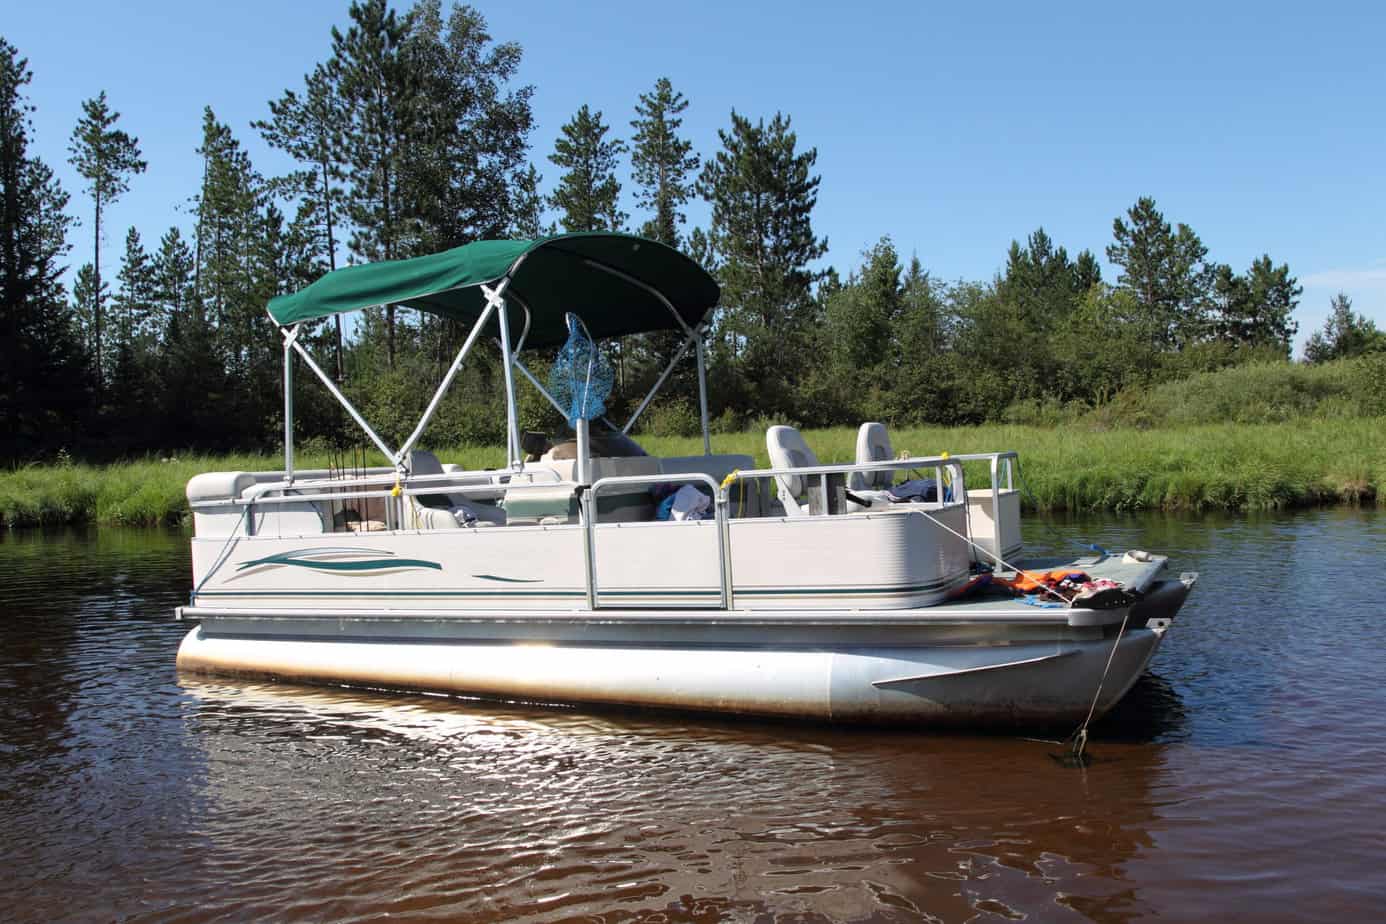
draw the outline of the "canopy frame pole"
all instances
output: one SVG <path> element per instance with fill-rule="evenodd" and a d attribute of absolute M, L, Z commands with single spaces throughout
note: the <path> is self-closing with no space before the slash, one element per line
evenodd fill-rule
<path fill-rule="evenodd" d="M 518 339 L 515 343 L 512 351 L 518 364 L 518 357 L 522 350 L 529 334 L 532 322 L 532 316 L 529 306 L 521 299 L 517 293 L 511 292 L 507 295 L 507 301 L 513 301 L 524 311 L 524 326 Z"/>
<path fill-rule="evenodd" d="M 695 332 L 696 344 L 696 360 L 699 394 L 701 427 L 705 457 L 711 455 L 705 350 L 704 339 L 705 329 L 701 324 Z"/>
<path fill-rule="evenodd" d="M 500 296 L 505 287 L 506 280 L 502 280 L 493 297 L 488 290 L 486 307 L 476 321 L 420 419 L 416 427 L 391 460 L 392 464 L 398 467 L 418 441 L 440 405 L 443 398 L 462 367 L 465 357 L 469 354 L 489 317 L 502 303 Z"/>
<path fill-rule="evenodd" d="M 632 276 L 622 271 L 590 258 L 584 258 L 584 263 L 592 267 L 621 279 L 639 288 L 653 296 L 667 308 L 682 330 L 689 335 L 693 335 L 693 329 L 665 296 L 659 290 Z"/>
<path fill-rule="evenodd" d="M 479 288 L 490 303 L 493 299 L 498 307 L 497 316 L 500 334 L 502 355 L 504 359 L 503 370 L 506 395 L 507 430 L 507 446 L 508 466 L 516 471 L 522 467 L 519 451 L 518 419 L 514 383 L 513 368 L 514 358 L 510 346 L 508 311 L 505 302 L 501 299 L 501 295 L 510 277 L 506 276 L 494 289 L 484 284 Z"/>
<path fill-rule="evenodd" d="M 515 366 L 529 381 L 550 404 L 561 414 L 566 414 L 566 410 L 562 407 L 547 389 L 539 381 L 529 369 L 525 366 L 521 360 L 517 357 L 514 361 Z"/>
<path fill-rule="evenodd" d="M 517 356 L 515 360 L 515 366 L 551 405 L 557 411 L 566 418 L 567 410 L 561 406 L 547 389 Z M 607 417 L 604 415 L 597 418 L 607 425 L 610 430 L 615 431 L 619 428 Z"/>
<path fill-rule="evenodd" d="M 293 348 L 323 383 L 328 390 L 338 401 L 381 451 L 386 459 L 394 459 L 395 453 L 370 426 L 352 404 L 342 393 L 301 344 L 295 338 L 291 344 Z M 290 337 L 286 331 L 285 338 Z"/>
<path fill-rule="evenodd" d="M 689 337 L 683 342 L 648 393 L 621 430 L 622 435 L 628 435 L 631 429 L 641 415 L 660 391 L 675 367 L 696 340 L 696 333 L 690 333 Z"/>
<path fill-rule="evenodd" d="M 285 480 L 291 484 L 294 479 L 294 428 L 292 348 L 300 331 L 300 324 L 295 324 L 284 333 L 283 361 L 284 409 L 284 438 Z"/>

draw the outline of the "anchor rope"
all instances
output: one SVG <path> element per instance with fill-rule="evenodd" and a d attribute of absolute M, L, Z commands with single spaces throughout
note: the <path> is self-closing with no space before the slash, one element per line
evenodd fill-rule
<path fill-rule="evenodd" d="M 1094 714 L 1104 685 L 1130 618 L 1130 606 L 1125 613 L 1120 627 L 1114 641 L 1087 715 L 1078 728 L 1066 741 L 1073 741 L 1073 758 L 1078 762 L 1082 761 L 1088 735 L 1087 730 Z"/>

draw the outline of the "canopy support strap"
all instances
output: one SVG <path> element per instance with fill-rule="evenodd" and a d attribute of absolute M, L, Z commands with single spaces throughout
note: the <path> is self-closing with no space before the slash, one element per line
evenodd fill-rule
<path fill-rule="evenodd" d="M 395 454 L 369 425 L 358 411 L 314 360 L 305 348 L 285 329 L 284 335 L 286 340 L 324 384 L 329 391 L 338 401 L 381 451 L 387 460 L 395 458 Z"/>
<path fill-rule="evenodd" d="M 661 389 L 675 367 L 691 346 L 695 344 L 698 338 L 696 331 L 690 331 L 688 338 L 684 341 L 649 392 L 623 427 L 621 432 L 628 435 L 637 420 Z"/>
<path fill-rule="evenodd" d="M 437 410 L 442 400 L 462 366 L 465 358 L 471 350 L 490 315 L 504 304 L 500 296 L 505 287 L 506 279 L 493 290 L 483 286 L 487 299 L 486 306 L 472 328 L 414 430 L 390 461 L 397 468 L 416 444 Z"/>

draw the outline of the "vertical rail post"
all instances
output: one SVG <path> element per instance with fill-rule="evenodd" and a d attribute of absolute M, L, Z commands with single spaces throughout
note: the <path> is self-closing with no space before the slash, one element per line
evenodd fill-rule
<path fill-rule="evenodd" d="M 693 332 L 696 339 L 696 360 L 699 390 L 701 425 L 705 455 L 711 455 L 706 373 L 705 349 L 704 344 L 704 328 L 700 326 Z"/>
<path fill-rule="evenodd" d="M 506 395 L 508 468 L 516 468 L 520 460 L 519 453 L 518 420 L 516 407 L 513 372 L 513 356 L 511 352 L 507 308 L 500 295 L 504 288 L 504 281 L 494 289 L 485 285 L 481 286 L 482 293 L 488 301 L 496 300 L 498 304 L 497 316 L 499 325 L 501 348 L 504 357 L 503 372 Z"/>
<path fill-rule="evenodd" d="M 285 480 L 291 483 L 294 479 L 293 396 L 293 368 L 292 363 L 293 349 L 300 327 L 296 324 L 284 333 L 283 361 L 284 407 L 284 438 Z"/>

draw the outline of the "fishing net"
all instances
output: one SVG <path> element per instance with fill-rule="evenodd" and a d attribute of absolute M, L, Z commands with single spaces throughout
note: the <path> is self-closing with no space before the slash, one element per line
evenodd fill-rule
<path fill-rule="evenodd" d="M 551 369 L 549 380 L 549 389 L 554 399 L 563 410 L 569 424 L 575 427 L 578 419 L 591 420 L 603 414 L 614 383 L 614 375 L 610 364 L 602 354 L 577 316 L 569 312 L 566 316 L 569 335 Z"/>

